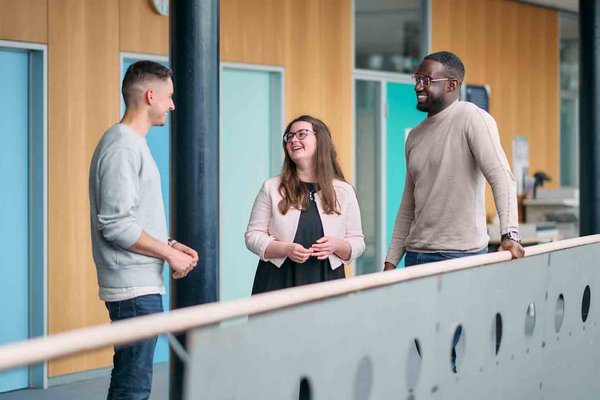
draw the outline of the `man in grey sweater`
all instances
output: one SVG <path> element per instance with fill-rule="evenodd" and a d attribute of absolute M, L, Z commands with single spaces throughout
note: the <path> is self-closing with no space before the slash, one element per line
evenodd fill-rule
<path fill-rule="evenodd" d="M 448 259 L 486 253 L 489 239 L 486 228 L 485 203 L 485 180 L 490 183 L 500 221 L 502 238 L 499 251 L 508 250 L 515 259 L 525 254 L 520 242 L 517 211 L 516 183 L 501 145 L 495 120 L 488 113 L 471 103 L 459 101 L 459 90 L 464 77 L 464 65 L 457 56 L 449 52 L 438 52 L 425 57 L 414 76 L 418 110 L 427 112 L 427 118 L 410 132 L 405 147 L 407 172 L 404 191 L 383 270 L 393 270 L 406 252 L 405 266 L 409 266 Z"/>
<path fill-rule="evenodd" d="M 99 296 L 105 303 L 112 321 L 162 312 L 162 295 L 165 291 L 162 273 L 164 262 L 168 262 L 173 271 L 172 278 L 177 279 L 184 278 L 198 263 L 198 254 L 193 249 L 167 237 L 166 220 L 161 190 L 160 175 L 145 138 L 150 127 L 165 125 L 167 113 L 174 110 L 172 74 L 170 69 L 150 61 L 140 61 L 129 67 L 123 80 L 122 91 L 127 109 L 121 121 L 105 133 L 96 148 L 91 162 L 89 184 L 92 247 L 99 285 Z M 156 337 L 129 345 L 115 347 L 108 399 L 147 399 L 150 395 Z"/>

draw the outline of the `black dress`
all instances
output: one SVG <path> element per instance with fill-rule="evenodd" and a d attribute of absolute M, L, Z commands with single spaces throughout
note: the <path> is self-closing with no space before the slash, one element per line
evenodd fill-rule
<path fill-rule="evenodd" d="M 270 262 L 259 260 L 253 286 L 252 294 L 256 294 L 286 288 L 331 280 L 345 278 L 344 268 L 341 266 L 333 270 L 330 265 L 329 259 L 319 260 L 315 257 L 311 257 L 301 265 L 287 258 L 280 268 Z M 314 198 L 316 184 L 304 182 L 304 184 L 309 194 L 308 209 L 301 212 L 297 229 L 293 242 L 300 244 L 306 248 L 310 248 L 317 240 L 324 236 L 322 224 Z"/>

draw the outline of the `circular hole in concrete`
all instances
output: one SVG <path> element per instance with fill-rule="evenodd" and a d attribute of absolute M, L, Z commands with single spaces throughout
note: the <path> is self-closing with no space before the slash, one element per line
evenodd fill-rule
<path fill-rule="evenodd" d="M 422 348 L 419 341 L 416 337 L 414 340 L 409 342 L 408 349 L 406 367 L 406 376 L 407 386 L 409 390 L 414 390 L 416 387 L 420 376 L 422 364 Z"/>
<path fill-rule="evenodd" d="M 299 396 L 299 400 L 311 400 L 312 398 L 312 392 L 310 382 L 308 378 L 306 377 L 302 377 L 300 381 Z"/>
<path fill-rule="evenodd" d="M 458 325 L 455 330 L 452 339 L 451 345 L 450 364 L 452 372 L 456 373 L 462 368 L 465 352 L 465 342 L 466 344 L 465 332 L 462 325 Z"/>
<path fill-rule="evenodd" d="M 374 373 L 373 370 L 373 364 L 371 360 L 368 356 L 364 356 L 359 363 L 358 367 L 356 371 L 354 382 L 354 393 L 353 400 L 369 400 L 373 384 Z"/>
<path fill-rule="evenodd" d="M 535 304 L 533 302 L 528 305 L 526 312 L 525 327 L 525 335 L 528 336 L 532 336 L 535 328 L 536 316 Z"/>
<path fill-rule="evenodd" d="M 502 318 L 500 313 L 497 313 L 493 319 L 492 328 L 491 334 L 493 347 L 496 355 L 498 354 L 501 344 L 503 331 Z"/>
<path fill-rule="evenodd" d="M 560 294 L 557 299 L 555 309 L 554 321 L 554 325 L 556 333 L 559 333 L 560 330 L 563 322 L 564 316 L 564 304 L 565 302 L 563 294 Z"/>
<path fill-rule="evenodd" d="M 587 285 L 584 290 L 582 301 L 581 311 L 582 321 L 586 322 L 589 312 L 591 301 L 591 293 L 589 285 Z"/>

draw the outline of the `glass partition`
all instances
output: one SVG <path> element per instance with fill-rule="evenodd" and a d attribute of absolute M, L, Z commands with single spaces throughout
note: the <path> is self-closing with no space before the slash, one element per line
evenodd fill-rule
<path fill-rule="evenodd" d="M 426 32 L 422 0 L 355 0 L 355 67 L 361 69 L 408 73 L 412 73 L 417 68 L 423 54 L 426 50 L 422 49 Z"/>

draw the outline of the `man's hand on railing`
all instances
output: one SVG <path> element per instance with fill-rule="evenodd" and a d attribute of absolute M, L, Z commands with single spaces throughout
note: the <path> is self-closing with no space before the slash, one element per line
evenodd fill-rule
<path fill-rule="evenodd" d="M 518 242 L 514 240 L 510 239 L 505 239 L 501 241 L 501 242 L 498 248 L 497 252 L 504 251 L 510 251 L 513 259 L 518 258 L 522 258 L 525 253 L 523 246 Z"/>
<path fill-rule="evenodd" d="M 384 265 L 384 271 L 394 270 L 397 267 L 391 263 L 387 262 L 385 262 Z"/>

